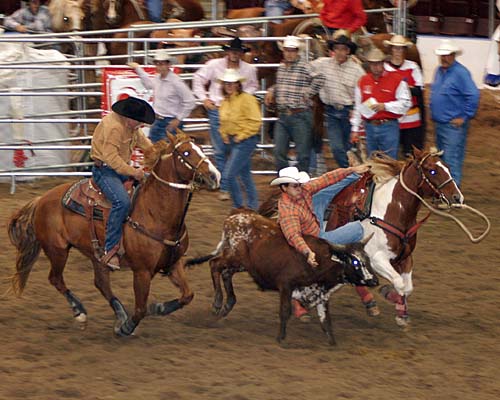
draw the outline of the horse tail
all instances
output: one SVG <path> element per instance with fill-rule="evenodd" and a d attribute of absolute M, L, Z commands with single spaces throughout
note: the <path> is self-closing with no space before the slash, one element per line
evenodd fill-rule
<path fill-rule="evenodd" d="M 207 255 L 202 256 L 198 257 L 192 258 L 187 259 L 184 265 L 189 268 L 190 267 L 201 264 L 214 258 L 222 252 L 223 245 L 225 241 L 225 236 L 223 232 L 222 237 L 222 238 L 217 247 L 214 251 Z"/>
<path fill-rule="evenodd" d="M 41 246 L 35 235 L 33 219 L 35 210 L 41 197 L 37 197 L 14 214 L 9 221 L 8 230 L 9 237 L 11 242 L 18 250 L 16 260 L 16 273 L 11 277 L 12 289 L 17 296 L 21 295 L 26 285 L 28 277 L 36 260 L 40 252 Z"/>

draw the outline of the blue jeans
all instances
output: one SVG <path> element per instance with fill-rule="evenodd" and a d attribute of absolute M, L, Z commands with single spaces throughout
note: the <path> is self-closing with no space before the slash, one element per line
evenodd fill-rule
<path fill-rule="evenodd" d="M 169 123 L 176 118 L 172 117 L 166 117 L 163 119 L 156 119 L 154 123 L 150 126 L 149 136 L 150 140 L 154 143 L 158 142 L 160 140 L 166 140 L 166 129 Z M 169 132 L 174 135 L 176 135 L 176 130 L 170 130 Z M 183 125 L 181 122 L 178 127 L 182 130 Z"/>
<path fill-rule="evenodd" d="M 301 171 L 309 172 L 310 157 L 312 146 L 312 112 L 308 110 L 298 113 L 289 115 L 281 114 L 275 123 L 274 128 L 274 138 L 275 146 L 274 153 L 277 171 L 288 166 L 288 154 L 290 141 L 294 142 L 298 161 L 297 168 Z"/>
<path fill-rule="evenodd" d="M 350 113 L 353 107 L 351 106 L 344 107 L 343 109 L 339 110 L 332 106 L 327 105 L 325 108 L 325 118 L 327 130 L 331 151 L 339 167 L 344 168 L 349 167 L 349 162 L 347 156 L 347 152 L 351 146 L 350 136 L 351 132 L 351 125 L 349 119 Z"/>
<path fill-rule="evenodd" d="M 457 185 L 461 185 L 462 173 L 462 169 L 465 156 L 465 150 L 469 123 L 465 122 L 462 126 L 457 128 L 448 123 L 441 123 L 435 122 L 436 138 L 438 149 L 444 151 L 442 158 L 443 160 L 450 168 L 451 175 L 455 181 Z"/>
<path fill-rule="evenodd" d="M 360 176 L 356 174 L 351 174 L 344 179 L 320 191 L 313 195 L 313 205 L 314 213 L 320 222 L 320 232 L 319 237 L 324 239 L 334 244 L 344 244 L 362 241 L 364 233 L 364 229 L 359 221 L 352 222 L 331 231 L 325 231 L 326 224 L 323 220 L 326 208 L 327 208 L 333 198 L 343 189 L 358 180 Z"/>
<path fill-rule="evenodd" d="M 94 166 L 92 170 L 93 178 L 106 197 L 112 204 L 112 206 L 107 223 L 106 228 L 105 251 L 110 251 L 115 245 L 119 244 L 122 234 L 122 225 L 125 221 L 128 215 L 131 204 L 130 199 L 122 183 L 130 177 L 119 174 L 108 166 L 98 167 Z"/>
<path fill-rule="evenodd" d="M 257 211 L 259 205 L 258 198 L 258 193 L 251 174 L 251 156 L 259 140 L 259 136 L 255 135 L 238 143 L 235 142 L 231 136 L 229 145 L 230 151 L 222 176 L 230 192 L 234 208 L 244 207 L 244 203 L 241 191 L 240 183 L 246 193 L 247 201 L 247 207 Z"/>
<path fill-rule="evenodd" d="M 267 0 L 264 2 L 265 12 L 265 16 L 282 16 L 287 10 L 292 9 L 292 7 L 288 0 Z M 280 20 L 272 20 L 271 22 L 276 23 L 280 23 L 284 21 Z"/>
<path fill-rule="evenodd" d="M 146 7 L 148 11 L 149 18 L 152 22 L 156 22 L 157 23 L 162 22 L 163 2 L 163 0 L 146 0 Z"/>
<path fill-rule="evenodd" d="M 216 167 L 222 174 L 224 170 L 226 159 L 226 155 L 227 149 L 220 135 L 219 128 L 220 128 L 219 113 L 218 108 L 213 110 L 207 110 L 207 114 L 209 119 L 210 127 L 210 140 L 213 148 Z M 220 191 L 228 191 L 228 186 L 225 181 L 224 177 L 222 177 L 220 187 Z"/>
<path fill-rule="evenodd" d="M 369 123 L 365 123 L 367 153 L 369 157 L 373 151 L 381 150 L 394 159 L 398 158 L 400 134 L 398 121 L 396 120 L 391 120 L 380 125 L 376 125 Z"/>

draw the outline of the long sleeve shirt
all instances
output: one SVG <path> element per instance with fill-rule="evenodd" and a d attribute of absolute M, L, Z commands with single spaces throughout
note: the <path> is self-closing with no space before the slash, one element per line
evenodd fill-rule
<path fill-rule="evenodd" d="M 164 117 L 174 117 L 181 121 L 189 115 L 195 106 L 195 98 L 193 94 L 186 84 L 174 72 L 170 71 L 164 79 L 159 74 L 152 76 L 146 73 L 142 68 L 138 67 L 136 71 L 141 80 L 142 84 L 148 89 L 153 91 L 153 107 L 156 113 Z"/>
<path fill-rule="evenodd" d="M 363 76 L 359 81 L 355 89 L 355 104 L 351 120 L 352 130 L 358 133 L 361 129 L 362 120 L 398 119 L 408 111 L 412 105 L 411 98 L 411 94 L 407 83 L 397 74 L 385 71 L 381 75 L 377 80 L 370 72 Z M 376 112 L 369 107 L 366 102 L 369 98 L 373 98 L 379 103 L 383 103 L 385 108 L 384 110 Z"/>
<path fill-rule="evenodd" d="M 278 221 L 282 231 L 288 243 L 293 247 L 303 254 L 307 256 L 310 250 L 304 239 L 303 235 L 310 235 L 318 237 L 320 233 L 320 223 L 315 215 L 313 210 L 312 199 L 313 195 L 328 186 L 340 181 L 352 173 L 352 168 L 345 168 L 331 171 L 307 183 L 302 185 L 302 194 L 298 197 L 293 198 L 284 192 L 278 202 Z"/>
<path fill-rule="evenodd" d="M 479 97 L 479 92 L 473 80 L 469 71 L 461 64 L 456 61 L 447 69 L 440 67 L 436 70 L 434 80 L 431 86 L 430 106 L 432 119 L 439 123 L 447 123 L 456 118 L 462 118 L 467 121 L 473 118 L 478 109 Z"/>
<path fill-rule="evenodd" d="M 299 57 L 295 62 L 288 64 L 282 63 L 278 68 L 276 76 L 276 84 L 268 90 L 273 94 L 278 110 L 283 107 L 290 108 L 310 108 L 312 104 L 312 97 L 317 94 L 323 85 L 325 76 L 320 73 L 314 72 L 310 64 L 305 62 Z"/>
<path fill-rule="evenodd" d="M 363 68 L 349 57 L 344 63 L 339 64 L 334 57 L 322 57 L 311 62 L 312 70 L 321 74 L 328 78 L 324 80 L 324 83 L 319 92 L 319 95 L 322 102 L 328 105 L 335 105 L 333 104 L 348 106 L 354 104 L 354 93 L 356 85 L 361 76 L 365 74 Z"/>
<path fill-rule="evenodd" d="M 367 16 L 361 0 L 324 0 L 324 6 L 320 13 L 320 19 L 326 27 L 340 29 L 348 29 L 351 33 L 366 25 L 367 20 Z"/>
<path fill-rule="evenodd" d="M 4 24 L 8 29 L 15 30 L 18 26 L 23 25 L 28 29 L 35 32 L 51 32 L 52 28 L 51 17 L 48 8 L 45 6 L 40 6 L 38 12 L 34 15 L 29 8 L 30 7 L 22 8 L 16 11 L 11 15 L 5 18 Z"/>
<path fill-rule="evenodd" d="M 202 67 L 196 71 L 193 77 L 192 85 L 194 94 L 199 100 L 203 101 L 208 98 L 214 102 L 216 106 L 220 106 L 223 99 L 222 86 L 217 80 L 222 77 L 224 72 L 228 67 L 228 61 L 226 57 L 210 60 Z M 258 88 L 257 72 L 256 67 L 244 61 L 240 61 L 238 71 L 245 80 L 242 84 L 242 90 L 250 94 L 254 94 Z M 206 88 L 208 85 L 208 92 Z"/>
<path fill-rule="evenodd" d="M 230 136 L 234 136 L 240 142 L 259 133 L 259 130 L 262 123 L 262 117 L 258 101 L 253 95 L 243 92 L 239 94 L 235 94 L 223 100 L 219 108 L 220 128 L 221 137 L 225 140 Z"/>
<path fill-rule="evenodd" d="M 127 176 L 132 176 L 136 170 L 129 164 L 133 149 L 138 147 L 144 150 L 153 145 L 140 129 L 131 130 L 126 124 L 126 118 L 114 112 L 112 112 L 103 118 L 94 131 L 91 143 L 91 151 L 90 155 L 93 160 L 99 160 L 105 163 L 119 174 Z"/>

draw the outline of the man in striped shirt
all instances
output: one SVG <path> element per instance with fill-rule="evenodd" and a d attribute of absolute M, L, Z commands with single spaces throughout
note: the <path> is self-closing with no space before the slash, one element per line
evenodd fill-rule
<path fill-rule="evenodd" d="M 300 38 L 292 36 L 287 36 L 282 44 L 283 60 L 277 71 L 276 84 L 269 89 L 265 97 L 265 106 L 275 106 L 279 118 L 274 127 L 275 156 L 276 168 L 279 170 L 288 166 L 288 153 L 290 141 L 294 141 L 298 162 L 298 168 L 303 171 L 308 171 L 312 146 L 312 127 L 313 117 L 311 109 L 312 103 L 312 97 L 318 93 L 325 79 L 323 75 L 313 73 L 310 64 L 304 61 L 299 54 Z"/>
<path fill-rule="evenodd" d="M 329 172 L 312 181 L 306 172 L 299 172 L 296 167 L 288 167 L 279 171 L 279 177 L 272 181 L 271 185 L 275 186 L 279 185 L 282 195 L 278 202 L 278 221 L 282 231 L 288 243 L 307 258 L 307 261 L 313 268 L 317 266 L 316 256 L 304 239 L 304 235 L 310 235 L 322 238 L 332 243 L 343 244 L 361 241 L 364 234 L 364 229 L 359 221 L 352 222 L 331 231 L 325 231 L 323 219 L 324 213 L 332 198 L 344 188 L 358 179 L 358 175 L 368 171 L 369 167 L 365 165 L 360 165 L 355 167 L 341 168 Z M 374 316 L 378 315 L 379 311 L 371 293 L 365 287 L 358 287 L 357 291 L 366 307 L 369 315 Z M 306 311 L 301 308 L 300 304 L 294 302 L 296 316 L 303 315 Z"/>
<path fill-rule="evenodd" d="M 328 77 L 319 93 L 320 99 L 325 105 L 325 122 L 331 151 L 339 167 L 344 168 L 349 166 L 347 151 L 353 146 L 350 139 L 351 129 L 350 118 L 353 108 L 355 87 L 359 79 L 365 73 L 362 67 L 349 56 L 355 53 L 357 47 L 349 38 L 349 33 L 344 30 L 338 30 L 334 35 L 333 40 L 328 42 L 332 57 L 323 57 L 313 61 L 311 65 L 314 71 Z"/>

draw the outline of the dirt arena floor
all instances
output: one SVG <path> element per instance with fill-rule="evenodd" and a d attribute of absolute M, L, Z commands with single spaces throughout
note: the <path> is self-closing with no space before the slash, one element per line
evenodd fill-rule
<path fill-rule="evenodd" d="M 307 324 L 294 319 L 290 321 L 286 343 L 282 347 L 275 342 L 278 326 L 278 297 L 275 292 L 260 292 L 245 273 L 234 277 L 238 303 L 227 319 L 218 320 L 211 315 L 212 287 L 207 263 L 187 272 L 196 296 L 190 305 L 168 317 L 144 319 L 132 338 L 120 339 L 113 337 L 114 315 L 94 286 L 90 262 L 76 252 L 72 253 L 65 275 L 69 287 L 81 298 L 89 313 L 87 330 L 79 329 L 65 300 L 47 282 L 48 262 L 42 255 L 31 274 L 23 297 L 3 296 L 0 300 L 0 399 L 146 399 L 150 400 L 201 399 L 247 400 L 254 399 L 354 399 L 491 400 L 500 398 L 499 368 L 500 336 L 499 310 L 500 206 L 500 102 L 490 92 L 482 92 L 481 111 L 472 124 L 465 166 L 463 190 L 468 204 L 481 210 L 489 216 L 493 226 L 491 233 L 482 243 L 474 245 L 453 222 L 433 216 L 421 230 L 415 255 L 414 292 L 410 299 L 411 327 L 405 332 L 395 325 L 393 307 L 376 294 L 383 314 L 376 318 L 368 318 L 352 288 L 346 287 L 332 297 L 332 312 L 338 346 L 329 347 L 316 319 Z M 216 193 L 200 192 L 195 195 L 187 220 L 191 242 L 189 254 L 200 255 L 211 251 L 219 240 L 222 221 L 231 209 L 228 203 L 217 200 Z M 10 184 L 0 184 L 0 293 L 6 292 L 14 266 L 15 254 L 6 234 L 7 221 L 12 212 L 34 196 L 41 194 L 62 180 L 45 179 L 34 183 L 18 184 L 16 194 L 10 195 Z M 134 306 L 130 270 L 112 274 L 114 292 L 130 310 Z M 151 298 L 164 301 L 177 297 L 177 292 L 167 279 L 158 276 L 154 279 Z M 477 218 L 464 214 L 464 221 L 479 233 L 481 226 Z M 270 178 L 261 176 L 258 180 L 263 199 Z"/>

